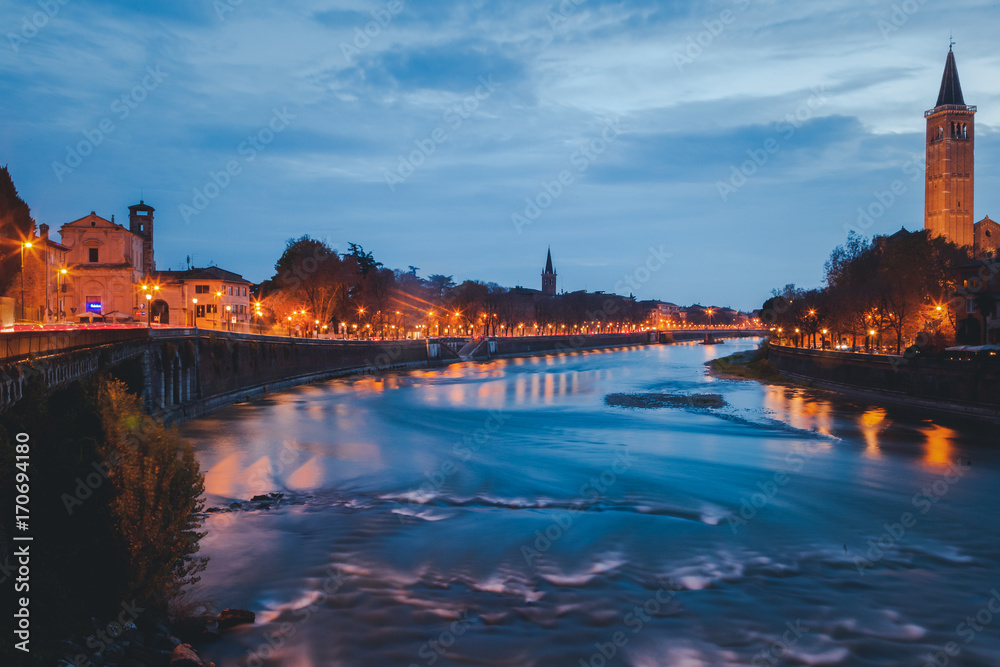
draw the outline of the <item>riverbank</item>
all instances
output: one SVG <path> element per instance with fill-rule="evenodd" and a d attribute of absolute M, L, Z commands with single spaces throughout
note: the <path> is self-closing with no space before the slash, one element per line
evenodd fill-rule
<path fill-rule="evenodd" d="M 904 371 L 920 373 L 916 363 L 882 355 L 859 355 L 851 353 L 849 357 L 833 356 L 850 354 L 778 347 L 764 343 L 757 350 L 745 351 L 705 363 L 712 375 L 720 378 L 752 380 L 770 384 L 796 386 L 827 391 L 854 400 L 894 406 L 944 416 L 993 424 L 1000 423 L 1000 406 L 978 401 L 958 400 L 942 395 L 932 395 L 885 386 L 890 383 L 898 387 L 905 386 L 906 376 L 900 376 L 900 368 L 910 364 Z M 983 368 L 959 365 L 952 368 L 939 368 L 938 360 L 921 360 L 926 373 L 930 364 L 942 376 L 945 372 L 956 385 L 962 385 L 964 375 L 971 381 L 982 382 L 985 375 Z M 860 383 L 865 379 L 871 381 L 872 387 Z M 805 357 L 813 363 L 802 363 Z M 855 380 L 844 382 L 841 378 Z"/>
<path fill-rule="evenodd" d="M 709 371 L 713 376 L 725 379 L 741 379 L 775 383 L 787 383 L 774 366 L 767 358 L 767 343 L 763 343 L 757 349 L 742 351 L 706 362 Z"/>

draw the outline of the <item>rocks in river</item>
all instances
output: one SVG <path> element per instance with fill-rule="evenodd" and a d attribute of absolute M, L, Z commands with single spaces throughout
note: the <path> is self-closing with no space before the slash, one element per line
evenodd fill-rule
<path fill-rule="evenodd" d="M 183 644 L 174 648 L 170 655 L 169 661 L 170 667 L 214 667 L 214 663 L 205 663 L 197 654 L 189 644 Z"/>
<path fill-rule="evenodd" d="M 59 643 L 58 647 L 61 659 L 57 659 L 54 663 L 67 667 L 86 665 L 93 667 L 165 667 L 169 666 L 186 667 L 191 665 L 206 667 L 206 663 L 199 658 L 189 644 L 185 650 L 175 651 L 183 642 L 173 635 L 185 622 L 177 622 L 172 629 L 166 619 L 148 618 L 144 619 L 142 631 L 131 622 L 121 626 L 107 626 L 96 619 L 92 620 L 93 633 L 87 637 L 75 636 Z M 197 635 L 203 638 L 207 622 L 215 623 L 215 616 L 210 616 L 199 620 L 200 626 Z"/>
<path fill-rule="evenodd" d="M 251 624 L 255 623 L 255 613 L 247 610 L 237 609 L 225 609 L 219 613 L 217 618 L 219 630 L 225 630 L 238 625 Z"/>
<path fill-rule="evenodd" d="M 251 502 L 256 502 L 263 501 L 267 502 L 271 501 L 275 501 L 283 497 L 285 495 L 282 493 L 273 493 L 266 494 L 256 495 L 251 498 Z"/>
<path fill-rule="evenodd" d="M 726 403 L 721 395 L 712 393 L 687 395 L 662 393 L 615 393 L 606 395 L 604 400 L 607 405 L 616 407 L 639 408 L 652 409 L 666 407 L 704 409 L 711 409 L 724 407 Z"/>

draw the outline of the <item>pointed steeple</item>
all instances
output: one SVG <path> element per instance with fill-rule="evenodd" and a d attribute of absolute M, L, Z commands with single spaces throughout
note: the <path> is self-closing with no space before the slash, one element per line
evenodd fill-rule
<path fill-rule="evenodd" d="M 548 251 L 546 264 L 544 272 L 546 274 L 553 274 L 554 272 L 551 255 L 551 251 L 549 247 Z"/>
<path fill-rule="evenodd" d="M 954 55 L 950 46 L 947 58 L 938 99 L 935 106 L 938 107 L 945 105 L 965 105 Z"/>

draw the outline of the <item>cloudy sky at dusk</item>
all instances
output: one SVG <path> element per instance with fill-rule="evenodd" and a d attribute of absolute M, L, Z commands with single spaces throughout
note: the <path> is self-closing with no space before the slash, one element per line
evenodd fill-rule
<path fill-rule="evenodd" d="M 538 288 L 547 245 L 551 246 L 561 288 L 616 291 L 678 302 L 756 307 L 778 285 L 819 286 L 824 261 L 876 195 L 901 179 L 907 191 L 865 230 L 877 234 L 922 227 L 924 113 L 936 99 L 951 32 L 966 102 L 978 105 L 976 218 L 1000 218 L 1000 57 L 996 37 L 1000 6 L 994 0 L 941 3 L 879 0 L 677 2 L 572 0 L 545 2 L 309 0 L 183 0 L 156 3 L 0 0 L 0 164 L 6 164 L 37 222 L 57 227 L 92 211 L 125 223 L 128 206 L 142 198 L 156 209 L 156 256 L 159 269 L 214 263 L 256 281 L 269 277 L 287 238 L 309 233 L 343 251 L 353 240 L 388 266 Z M 619 282 L 645 264 L 652 250 L 671 255 L 657 272 L 639 271 L 635 290 Z M 732 171 L 755 155 L 761 163 L 743 183 Z"/>

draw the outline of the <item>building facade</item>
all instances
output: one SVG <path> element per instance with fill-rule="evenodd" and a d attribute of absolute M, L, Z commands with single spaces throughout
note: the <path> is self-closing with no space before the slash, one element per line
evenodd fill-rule
<path fill-rule="evenodd" d="M 936 236 L 942 236 L 960 246 L 974 246 L 974 118 L 977 108 L 965 104 L 954 55 L 950 47 L 947 58 L 937 102 L 934 108 L 925 112 L 927 131 L 926 142 L 925 213 L 924 227 Z"/>
<path fill-rule="evenodd" d="M 98 317 L 117 319 L 134 319 L 140 306 L 137 296 L 137 287 L 142 281 L 143 242 L 141 238 L 121 225 L 103 218 L 92 211 L 88 216 L 65 224 L 60 229 L 62 243 L 68 250 L 65 258 L 68 278 L 66 294 L 66 318 L 72 321 Z"/>
<path fill-rule="evenodd" d="M 240 275 L 215 267 L 189 269 L 182 271 L 152 271 L 146 290 L 152 296 L 150 314 L 152 321 L 163 324 L 233 330 L 245 330 L 252 317 L 250 283 Z"/>
<path fill-rule="evenodd" d="M 48 239 L 48 225 L 39 225 L 39 235 L 23 245 L 24 270 L 8 293 L 15 298 L 15 318 L 33 322 L 129 321 L 155 324 L 245 330 L 251 319 L 251 283 L 237 274 L 215 267 L 177 271 L 156 271 L 153 238 L 154 208 L 141 202 L 130 207 L 128 228 L 93 212 L 84 217 L 65 224 L 60 229 L 62 244 Z"/>
<path fill-rule="evenodd" d="M 1000 225 L 987 216 L 975 224 L 974 229 L 974 241 L 975 257 L 978 259 L 984 259 L 996 257 L 1000 248 Z"/>
<path fill-rule="evenodd" d="M 66 275 L 63 271 L 68 248 L 49 238 L 49 225 L 41 224 L 38 228 L 38 234 L 22 244 L 20 261 L 23 265 L 23 269 L 7 293 L 14 298 L 14 314 L 17 319 L 35 322 L 53 322 L 58 320 L 61 312 L 65 312 Z"/>

